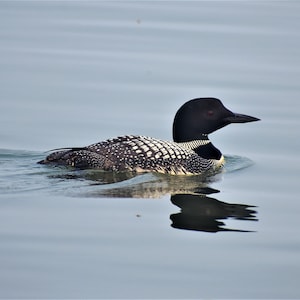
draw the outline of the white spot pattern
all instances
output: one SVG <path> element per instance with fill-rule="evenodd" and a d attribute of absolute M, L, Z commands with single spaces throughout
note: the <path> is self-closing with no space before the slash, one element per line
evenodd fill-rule
<path fill-rule="evenodd" d="M 223 155 L 220 160 L 207 159 L 201 158 L 193 149 L 206 145 L 211 142 L 208 140 L 193 141 L 188 143 L 178 143 L 160 140 L 143 136 L 122 136 L 88 146 L 83 148 L 60 151 L 50 154 L 47 158 L 49 162 L 55 162 L 80 168 L 94 168 L 112 171 L 134 171 L 138 172 L 153 171 L 161 173 L 176 174 L 200 174 L 207 171 L 214 171 L 218 169 L 222 166 L 224 160 Z"/>
<path fill-rule="evenodd" d="M 192 141 L 187 143 L 177 143 L 155 139 L 150 137 L 140 136 L 122 136 L 119 137 L 88 146 L 87 150 L 104 156 L 106 160 L 106 165 L 104 169 L 123 171 L 121 170 L 142 171 L 154 171 L 162 173 L 177 174 L 199 174 L 212 169 L 220 167 L 220 163 L 215 160 L 201 158 L 193 149 L 211 142 L 207 138 L 207 140 Z"/>

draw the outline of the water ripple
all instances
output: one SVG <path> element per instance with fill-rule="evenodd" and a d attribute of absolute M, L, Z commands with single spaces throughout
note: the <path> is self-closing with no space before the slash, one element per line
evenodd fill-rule
<path fill-rule="evenodd" d="M 35 163 L 44 157 L 44 153 L 29 151 L 0 149 L 0 163 L 1 167 L 0 180 L 0 189 L 2 194 L 7 194 L 25 192 L 37 190 L 47 190 L 50 192 L 68 194 L 74 196 L 81 196 L 98 197 L 102 196 L 119 197 L 132 197 L 157 198 L 166 194 L 187 193 L 201 193 L 202 189 L 207 187 L 212 182 L 221 180 L 224 174 L 235 172 L 250 166 L 254 163 L 249 159 L 244 157 L 233 155 L 227 155 L 225 169 L 222 173 L 207 177 L 201 176 L 177 176 L 149 173 L 142 174 L 105 172 L 97 170 L 74 170 L 69 168 L 37 165 L 39 164 Z"/>

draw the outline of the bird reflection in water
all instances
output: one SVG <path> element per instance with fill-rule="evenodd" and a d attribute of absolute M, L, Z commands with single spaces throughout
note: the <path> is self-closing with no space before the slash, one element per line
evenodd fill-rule
<path fill-rule="evenodd" d="M 250 232 L 250 230 L 232 229 L 226 227 L 225 220 L 230 220 L 257 221 L 256 215 L 255 206 L 243 204 L 235 204 L 223 202 L 208 196 L 212 194 L 219 193 L 219 191 L 210 187 L 211 183 L 220 179 L 221 174 L 210 177 L 192 176 L 175 176 L 163 174 L 148 173 L 140 175 L 129 173 L 122 173 L 116 174 L 109 172 L 86 171 L 80 172 L 56 175 L 50 177 L 69 179 L 85 179 L 90 183 L 81 189 L 80 196 L 88 197 L 129 198 L 160 198 L 167 194 L 171 195 L 171 203 L 180 208 L 180 212 L 171 214 L 170 218 L 172 222 L 171 227 L 181 229 L 208 232 L 230 231 L 241 232 Z"/>
<path fill-rule="evenodd" d="M 171 196 L 171 202 L 175 205 L 181 208 L 180 212 L 169 216 L 173 223 L 171 226 L 175 228 L 181 229 L 211 232 L 226 231 L 249 232 L 248 230 L 230 229 L 225 227 L 225 223 L 220 220 L 230 219 L 228 218 L 239 220 L 257 221 L 255 216 L 256 212 L 253 208 L 254 206 L 239 204 L 229 204 L 207 196 L 204 194 L 200 195 L 192 194 L 177 194 Z"/>

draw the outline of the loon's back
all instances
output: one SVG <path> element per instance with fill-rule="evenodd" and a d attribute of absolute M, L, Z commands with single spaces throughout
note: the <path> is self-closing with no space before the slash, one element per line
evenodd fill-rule
<path fill-rule="evenodd" d="M 260 119 L 246 115 L 238 114 L 232 112 L 223 106 L 220 100 L 213 98 L 198 98 L 186 102 L 177 112 L 174 119 L 173 128 L 173 142 L 164 141 L 148 137 L 128 135 L 108 140 L 85 147 L 77 148 L 69 148 L 52 153 L 39 163 L 46 164 L 53 164 L 69 166 L 82 169 L 89 168 L 93 168 L 111 171 L 133 171 L 140 172 L 151 171 L 172 174 L 201 174 L 208 171 L 214 172 L 222 167 L 224 160 L 223 156 L 219 150 L 212 145 L 208 138 L 208 134 L 231 123 L 243 123 L 256 121 Z"/>
<path fill-rule="evenodd" d="M 44 160 L 40 162 L 45 164 L 50 163 L 84 169 L 89 168 L 99 169 L 107 171 L 124 171 L 147 172 L 155 172 L 173 174 L 198 174 L 219 169 L 223 164 L 223 156 L 218 159 L 206 159 L 198 155 L 193 149 L 205 147 L 211 142 L 208 140 L 200 140 L 183 143 L 170 142 L 143 136 L 130 136 L 123 136 L 93 144 L 89 146 L 81 148 L 77 148 L 55 152 L 51 154 Z"/>

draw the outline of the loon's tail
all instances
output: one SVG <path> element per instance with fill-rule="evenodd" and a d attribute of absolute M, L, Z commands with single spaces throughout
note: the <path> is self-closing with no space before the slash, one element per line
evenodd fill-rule
<path fill-rule="evenodd" d="M 86 149 L 83 147 L 71 147 L 69 148 L 59 148 L 48 151 L 49 152 L 55 151 L 47 156 L 46 158 L 42 160 L 37 162 L 39 164 L 53 164 L 68 165 L 67 160 L 70 156 L 67 154 L 72 154 L 70 153 L 80 151 Z"/>
<path fill-rule="evenodd" d="M 107 158 L 103 155 L 96 152 L 91 151 L 85 147 L 80 148 L 61 148 L 55 150 L 59 150 L 48 155 L 45 159 L 38 162 L 40 164 L 50 164 L 64 166 L 69 166 L 81 169 L 95 168 L 105 170 L 113 170 L 114 166 L 113 162 Z"/>

